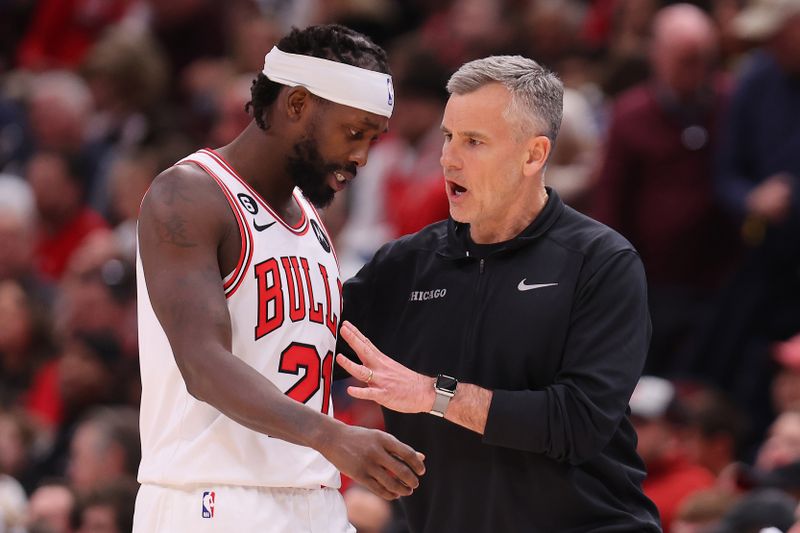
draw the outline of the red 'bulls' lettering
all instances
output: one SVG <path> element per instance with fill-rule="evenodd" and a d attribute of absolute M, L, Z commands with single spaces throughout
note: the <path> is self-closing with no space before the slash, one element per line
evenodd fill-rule
<path fill-rule="evenodd" d="M 287 314 L 292 322 L 298 322 L 308 317 L 309 321 L 319 324 L 324 324 L 335 338 L 337 332 L 338 318 L 342 311 L 342 282 L 337 277 L 336 282 L 339 298 L 338 315 L 332 304 L 332 282 L 324 265 L 318 264 L 320 274 L 325 292 L 325 301 L 315 302 L 310 268 L 306 257 L 280 257 L 280 263 L 274 257 L 255 265 L 255 275 L 258 281 L 258 321 L 254 331 L 256 340 L 270 333 L 282 325 Z M 303 275 L 299 272 L 302 267 Z M 285 303 L 288 309 L 284 309 Z"/>
<path fill-rule="evenodd" d="M 281 286 L 281 279 L 277 261 L 272 258 L 255 265 L 255 274 L 258 280 L 257 284 L 259 293 L 258 317 L 255 332 L 255 338 L 258 339 L 273 331 L 282 325 L 284 317 L 283 298 L 283 292 Z M 272 304 L 272 312 L 270 316 L 270 304 Z"/>
<path fill-rule="evenodd" d="M 287 286 L 289 297 L 289 315 L 292 322 L 297 322 L 305 318 L 306 313 L 305 302 L 305 294 L 297 257 L 282 257 L 281 261 L 287 282 Z"/>
<path fill-rule="evenodd" d="M 314 301 L 313 290 L 310 277 L 310 271 L 308 262 L 306 258 L 300 258 L 300 262 L 304 271 L 306 283 L 308 289 L 309 311 L 309 317 L 310 321 L 320 324 L 323 324 L 323 315 L 322 304 Z"/>

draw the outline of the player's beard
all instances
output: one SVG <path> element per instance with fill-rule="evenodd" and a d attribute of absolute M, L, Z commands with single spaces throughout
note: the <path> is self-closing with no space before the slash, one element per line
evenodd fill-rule
<path fill-rule="evenodd" d="M 292 151 L 287 160 L 288 172 L 294 182 L 302 191 L 305 197 L 314 205 L 320 209 L 330 204 L 334 197 L 335 192 L 328 184 L 328 177 L 336 171 L 345 170 L 354 176 L 356 172 L 356 165 L 344 166 L 325 162 L 319 151 L 318 142 L 312 135 L 298 142 L 293 146 Z"/>

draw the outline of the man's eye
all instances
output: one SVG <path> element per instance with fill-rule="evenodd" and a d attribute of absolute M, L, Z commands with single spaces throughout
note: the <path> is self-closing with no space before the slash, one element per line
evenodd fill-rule
<path fill-rule="evenodd" d="M 447 142 L 448 140 L 448 142 L 452 140 L 452 134 L 448 133 L 444 133 L 444 137 Z"/>
<path fill-rule="evenodd" d="M 349 131 L 349 135 L 351 139 L 358 140 L 362 139 L 364 134 L 363 131 L 352 128 L 350 128 Z"/>
<path fill-rule="evenodd" d="M 482 142 L 476 139 L 471 138 L 469 139 L 468 139 L 467 143 L 472 146 L 477 146 L 481 144 L 482 144 Z"/>

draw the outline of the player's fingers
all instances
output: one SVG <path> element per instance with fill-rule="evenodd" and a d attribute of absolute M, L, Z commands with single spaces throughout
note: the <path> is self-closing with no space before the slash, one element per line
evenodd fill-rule
<path fill-rule="evenodd" d="M 386 500 L 392 500 L 397 499 L 398 496 L 394 494 L 389 491 L 375 478 L 371 476 L 361 482 L 372 492 L 382 498 Z"/>
<path fill-rule="evenodd" d="M 347 393 L 352 397 L 363 400 L 373 401 L 382 405 L 381 401 L 382 389 L 367 387 L 359 387 L 349 386 L 347 389 Z"/>
<path fill-rule="evenodd" d="M 353 377 L 361 381 L 365 381 L 369 376 L 369 371 L 363 365 L 359 365 L 342 354 L 338 354 L 336 357 L 336 362 Z"/>
<path fill-rule="evenodd" d="M 387 450 L 394 456 L 410 467 L 416 475 L 423 475 L 425 472 L 424 455 L 414 450 L 409 446 L 396 439 L 392 439 L 386 446 Z"/>
<path fill-rule="evenodd" d="M 379 464 L 376 464 L 370 473 L 380 484 L 387 491 L 395 497 L 406 496 L 412 494 L 413 490 L 409 484 L 407 484 L 388 470 Z M 418 481 L 411 481 L 414 487 L 418 486 Z M 399 461 L 392 459 L 395 463 L 400 463 Z"/>
<path fill-rule="evenodd" d="M 348 394 L 354 398 L 376 402 L 383 405 L 384 399 L 386 392 L 384 389 L 373 387 L 363 387 L 349 386 L 347 389 Z"/>
<path fill-rule="evenodd" d="M 396 456 L 390 454 L 387 459 L 385 465 L 386 469 L 395 477 L 401 481 L 406 486 L 412 489 L 416 489 L 419 485 L 419 480 L 417 476 L 405 462 Z"/>

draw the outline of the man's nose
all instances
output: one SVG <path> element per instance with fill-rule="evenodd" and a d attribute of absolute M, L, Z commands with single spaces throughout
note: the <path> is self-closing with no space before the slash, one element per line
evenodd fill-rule
<path fill-rule="evenodd" d="M 368 158 L 369 145 L 366 147 L 360 148 L 351 153 L 349 160 L 354 163 L 359 167 L 362 167 L 366 165 Z"/>
<path fill-rule="evenodd" d="M 440 159 L 440 163 L 444 171 L 450 169 L 456 169 L 460 168 L 461 162 L 451 142 L 444 142 Z"/>

